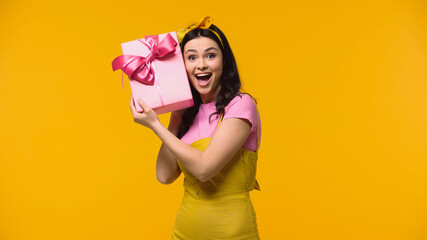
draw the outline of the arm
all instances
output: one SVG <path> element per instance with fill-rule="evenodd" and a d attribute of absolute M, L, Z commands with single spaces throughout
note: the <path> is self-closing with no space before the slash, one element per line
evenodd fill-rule
<path fill-rule="evenodd" d="M 177 164 L 175 156 L 171 152 L 163 142 L 158 154 L 156 165 L 156 173 L 157 179 L 160 183 L 165 184 L 169 184 L 173 182 L 178 178 L 181 173 L 181 171 Z M 182 120 L 182 114 L 173 112 L 170 119 L 168 130 L 175 136 L 177 136 Z"/>
<path fill-rule="evenodd" d="M 180 160 L 181 164 L 197 178 L 203 182 L 208 180 L 217 174 L 227 163 L 240 148 L 243 144 L 249 135 L 251 127 L 249 121 L 236 118 L 226 119 L 219 125 L 212 138 L 210 143 L 204 152 L 193 148 L 180 141 L 173 133 L 164 127 L 153 110 L 148 107 L 142 100 L 138 100 L 138 102 L 144 110 L 144 114 L 136 112 L 135 107 L 131 101 L 131 109 L 134 119 L 134 121 L 151 129 L 162 141 L 167 147 L 172 155 L 176 158 Z"/>

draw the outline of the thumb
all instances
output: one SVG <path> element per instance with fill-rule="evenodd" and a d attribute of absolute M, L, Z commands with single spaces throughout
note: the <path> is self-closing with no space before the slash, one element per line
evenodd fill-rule
<path fill-rule="evenodd" d="M 140 98 L 138 98 L 138 103 L 141 107 L 142 109 L 143 107 L 144 112 L 146 112 L 152 109 Z"/>

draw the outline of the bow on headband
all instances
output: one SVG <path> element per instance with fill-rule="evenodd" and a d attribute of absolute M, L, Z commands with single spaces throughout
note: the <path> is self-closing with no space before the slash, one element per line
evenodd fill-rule
<path fill-rule="evenodd" d="M 205 29 L 209 30 L 216 35 L 219 40 L 220 41 L 222 46 L 224 46 L 223 45 L 222 41 L 217 32 L 209 28 L 212 24 L 213 20 L 212 17 L 208 16 L 202 19 L 201 19 L 186 29 L 181 29 L 177 31 L 177 35 L 178 37 L 179 43 L 181 43 L 186 34 L 192 30 L 197 29 Z"/>
<path fill-rule="evenodd" d="M 148 36 L 141 40 L 137 40 L 147 46 L 150 52 L 146 57 L 131 55 L 122 55 L 117 57 L 113 60 L 112 65 L 113 71 L 120 69 L 127 75 L 128 75 L 130 80 L 135 80 L 147 85 L 154 85 L 154 77 L 155 75 L 150 63 L 155 59 L 164 57 L 170 54 L 175 52 L 175 50 L 177 43 L 170 34 L 167 34 L 165 38 L 158 44 L 158 35 Z"/>

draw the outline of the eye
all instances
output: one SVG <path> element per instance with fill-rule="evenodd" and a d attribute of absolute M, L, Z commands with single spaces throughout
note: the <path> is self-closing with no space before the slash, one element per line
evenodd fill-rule
<path fill-rule="evenodd" d="M 211 59 L 215 58 L 216 55 L 214 53 L 211 53 L 207 54 L 206 58 L 211 58 Z"/>
<path fill-rule="evenodd" d="M 196 58 L 196 56 L 194 55 L 190 55 L 186 57 L 188 58 L 187 59 L 192 61 L 193 60 L 197 59 Z"/>

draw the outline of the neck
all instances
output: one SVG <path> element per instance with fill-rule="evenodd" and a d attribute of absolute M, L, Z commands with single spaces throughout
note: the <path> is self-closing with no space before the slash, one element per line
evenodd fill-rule
<path fill-rule="evenodd" d="M 203 96 L 201 95 L 202 104 L 206 104 L 211 102 L 217 99 L 215 98 L 217 97 L 209 96 Z"/>
<path fill-rule="evenodd" d="M 202 94 L 204 95 L 200 94 L 200 95 L 202 102 L 202 104 L 206 104 L 216 100 L 218 94 L 220 90 L 220 88 L 218 88 L 214 93 Z"/>

